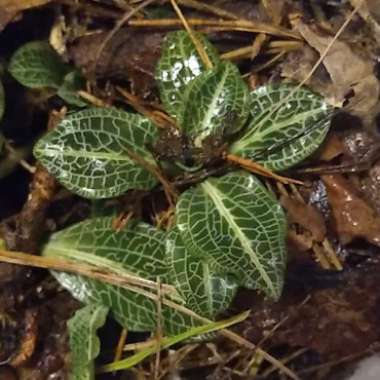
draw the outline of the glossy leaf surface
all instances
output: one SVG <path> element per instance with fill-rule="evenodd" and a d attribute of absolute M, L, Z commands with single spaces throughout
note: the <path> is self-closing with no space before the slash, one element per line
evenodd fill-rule
<path fill-rule="evenodd" d="M 305 88 L 299 89 L 293 93 L 295 86 L 286 84 L 262 86 L 251 93 L 251 101 L 250 105 L 251 119 L 245 133 L 231 146 L 230 151 L 234 154 L 257 161 L 272 170 L 284 170 L 302 161 L 316 150 L 323 141 L 329 129 L 332 110 L 322 97 Z M 289 98 L 281 104 L 290 94 Z"/>
<path fill-rule="evenodd" d="M 276 299 L 280 296 L 283 284 L 283 278 L 285 266 L 285 248 L 286 222 L 284 214 L 279 204 L 259 181 L 256 177 L 246 173 L 237 172 L 228 174 L 220 178 L 209 179 L 182 194 L 177 205 L 177 226 L 187 248 L 199 253 L 199 259 L 210 259 L 218 272 L 234 275 L 240 286 L 262 290 L 268 295 Z"/>
<path fill-rule="evenodd" d="M 213 69 L 203 73 L 191 82 L 187 87 L 185 97 L 186 98 L 183 115 L 181 118 L 182 127 L 186 134 L 194 139 L 195 145 L 200 147 L 204 139 L 210 136 L 214 136 L 220 138 L 233 134 L 240 130 L 246 121 L 249 113 L 249 91 L 240 74 L 236 66 L 230 63 L 221 63 Z"/>
<path fill-rule="evenodd" d="M 71 354 L 71 371 L 70 380 L 95 380 L 94 360 L 98 355 L 100 351 L 100 342 L 97 336 L 97 330 L 104 325 L 108 311 L 108 308 L 102 305 L 90 304 L 79 310 L 75 314 L 68 322 L 69 339 Z"/>
<path fill-rule="evenodd" d="M 65 75 L 68 71 L 68 66 L 64 64 L 59 56 L 49 44 L 47 41 L 33 41 L 21 46 L 14 54 L 11 59 L 9 66 L 9 70 L 13 77 L 24 86 L 33 88 L 46 87 L 58 88 L 61 84 Z"/>
<path fill-rule="evenodd" d="M 207 258 L 201 258 L 191 254 L 184 244 L 178 230 L 174 230 L 169 233 L 167 241 L 167 248 L 168 262 L 170 269 L 170 273 L 171 281 L 185 301 L 187 307 L 202 316 L 213 319 L 221 312 L 227 309 L 231 302 L 237 290 L 237 283 L 232 276 L 228 276 L 224 274 L 219 274 L 215 272 L 212 264 Z"/>
<path fill-rule="evenodd" d="M 113 217 L 105 217 L 85 221 L 53 235 L 43 251 L 43 255 L 58 257 L 88 263 L 110 269 L 115 273 L 129 273 L 155 282 L 159 275 L 163 283 L 167 283 L 167 263 L 165 257 L 165 233 L 143 223 L 125 227 L 121 232 L 115 232 L 112 226 Z M 155 331 L 157 327 L 157 305 L 155 301 L 138 292 L 78 276 L 61 272 L 54 274 L 58 281 L 76 298 L 85 303 L 99 303 L 109 307 L 117 320 L 125 327 L 132 331 Z M 184 331 L 191 326 L 198 324 L 189 317 L 167 306 L 162 305 L 162 323 L 165 333 L 171 335 Z M 157 293 L 153 291 L 154 297 Z"/>
<path fill-rule="evenodd" d="M 156 78 L 159 88 L 161 101 L 165 107 L 166 111 L 177 120 L 182 111 L 185 88 L 187 84 L 206 70 L 206 68 L 199 55 L 192 41 L 187 32 L 183 31 L 169 32 L 162 45 L 161 52 L 161 56 L 156 69 Z M 217 52 L 210 42 L 201 33 L 195 33 L 196 37 L 203 45 L 212 63 L 219 63 L 219 57 Z"/>
<path fill-rule="evenodd" d="M 131 189 L 149 189 L 156 184 L 156 179 L 130 156 L 130 151 L 152 164 L 155 162 L 145 146 L 154 139 L 157 129 L 149 120 L 139 115 L 108 108 L 95 108 L 84 110 L 70 115 L 61 122 L 58 127 L 39 140 L 34 149 L 35 155 L 51 174 L 55 176 L 62 184 L 70 190 L 84 197 L 91 198 L 105 198 L 117 196 Z"/>

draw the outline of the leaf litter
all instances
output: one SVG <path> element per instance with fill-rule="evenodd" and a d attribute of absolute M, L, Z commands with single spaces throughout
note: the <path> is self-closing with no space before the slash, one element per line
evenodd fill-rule
<path fill-rule="evenodd" d="M 374 351 L 379 338 L 378 303 L 378 225 L 379 221 L 378 194 L 379 165 L 375 158 L 370 168 L 359 172 L 323 175 L 321 183 L 319 174 L 301 174 L 299 178 L 310 183 L 310 188 L 300 189 L 303 201 L 293 190 L 282 196 L 290 228 L 311 241 L 304 249 L 290 248 L 289 270 L 285 293 L 278 303 L 271 303 L 247 290 L 240 292 L 231 313 L 251 308 L 251 317 L 236 329 L 255 344 L 263 341 L 262 347 L 281 358 L 286 358 L 301 347 L 304 351 L 286 364 L 302 376 L 317 376 L 323 372 L 326 379 L 338 361 L 355 354 L 365 354 L 371 346 Z M 349 103 L 343 110 L 358 117 L 358 124 L 344 133 L 346 140 L 356 141 L 365 124 L 372 137 L 364 141 L 371 146 L 376 145 L 375 122 L 378 111 L 379 80 L 374 73 L 377 54 L 373 40 L 378 40 L 376 17 L 376 9 L 371 1 L 366 1 L 354 22 L 359 25 L 368 24 L 368 31 L 360 36 L 366 44 L 359 50 L 354 42 L 359 40 L 350 27 L 323 59 L 325 69 L 319 69 L 311 79 L 309 85 L 337 104 Z M 243 72 L 258 76 L 261 83 L 279 80 L 282 76 L 301 82 L 334 35 L 334 23 L 343 20 L 352 9 L 348 4 L 323 6 L 311 1 L 309 6 L 296 2 L 262 2 L 257 6 L 247 1 L 231 2 L 215 2 L 215 7 L 220 7 L 240 18 L 247 18 L 253 22 L 271 23 L 273 18 L 282 19 L 283 28 L 289 28 L 289 15 L 300 11 L 304 17 L 300 31 L 306 46 L 300 51 L 286 53 L 280 62 L 258 74 L 254 72 L 254 65 L 270 60 L 265 41 L 253 63 L 242 62 Z M 121 101 L 113 86 L 114 82 L 128 87 L 132 93 L 154 107 L 157 103 L 153 78 L 154 67 L 160 54 L 160 42 L 166 30 L 158 32 L 125 25 L 106 45 L 94 73 L 87 70 L 90 94 L 116 103 Z M 41 239 L 39 228 L 43 223 L 49 230 L 57 230 L 82 218 L 90 212 L 89 204 L 61 191 L 35 210 L 26 203 L 24 207 L 31 214 L 24 218 L 25 210 L 14 209 L 13 214 L 17 225 L 25 225 L 29 233 L 22 246 L 8 243 L 13 239 L 22 240 L 19 230 L 2 232 L 2 238 L 7 241 L 8 249 L 17 249 L 32 253 L 37 252 Z M 249 378 L 252 368 L 246 369 L 252 358 L 252 352 L 243 349 L 235 356 L 236 347 L 218 337 L 216 352 L 208 351 L 203 343 L 175 363 L 181 377 L 204 374 L 210 378 Z M 51 296 L 55 303 L 68 303 L 68 295 L 62 296 L 59 289 L 46 283 L 47 275 L 33 272 L 26 287 L 19 276 L 8 273 L 1 299 L 7 300 L 10 293 L 18 294 L 20 299 L 4 303 L 1 312 L 5 322 L 22 332 L 22 319 L 14 316 L 18 311 L 21 316 L 35 308 L 46 313 L 46 304 Z M 77 9 L 74 2 L 62 1 L 69 27 L 75 28 L 75 17 L 91 19 L 104 31 L 91 30 L 91 22 L 87 26 L 92 35 L 67 40 L 69 56 L 78 68 L 90 68 L 96 49 L 107 34 L 108 24 L 114 20 L 113 11 L 120 11 L 120 2 L 111 5 L 90 2 Z M 23 363 L 20 379 L 30 378 L 43 379 L 54 374 L 63 378 L 68 363 L 66 350 L 49 344 L 42 333 L 37 331 L 37 339 L 48 351 L 34 349 L 37 362 L 44 356 L 56 355 L 55 364 L 40 363 L 41 371 L 37 373 L 35 361 Z M 343 264 L 344 271 L 322 270 L 314 252 L 310 252 L 315 243 L 322 243 L 327 236 Z M 252 34 L 241 32 L 209 30 L 221 51 L 233 50 L 252 42 Z M 340 165 L 350 159 L 353 167 L 361 154 L 357 149 L 342 151 L 340 146 L 338 152 L 321 159 L 323 165 Z M 65 339 L 65 317 L 59 317 L 59 313 L 51 308 L 50 313 L 57 314 L 60 335 Z M 270 373 L 267 378 L 277 379 L 281 376 L 275 371 L 270 372 L 264 365 L 258 373 Z M 210 17 L 198 9 L 188 16 L 202 18 Z M 70 204 L 74 207 L 64 221 L 58 221 L 58 214 L 66 214 Z M 141 377 L 149 371 L 149 362 L 138 368 Z M 148 8 L 136 16 L 136 24 L 150 13 Z M 40 294 L 26 291 L 27 287 L 36 289 L 42 284 L 44 291 Z M 194 360 L 197 356 L 207 357 L 203 368 L 200 361 Z M 43 179 L 43 186 L 50 188 L 49 179 Z M 176 350 L 160 361 L 164 364 Z M 306 165 L 318 163 L 317 156 Z M 26 357 L 31 353 L 25 348 L 22 354 Z M 17 345 L 21 349 L 26 345 L 20 340 Z M 336 122 L 338 137 L 343 135 Z M 282 9 L 282 16 L 275 12 Z M 350 1 L 355 7 L 358 2 Z"/>

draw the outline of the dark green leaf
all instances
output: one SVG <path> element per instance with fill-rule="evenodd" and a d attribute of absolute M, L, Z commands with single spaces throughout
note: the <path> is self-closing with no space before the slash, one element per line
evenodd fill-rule
<path fill-rule="evenodd" d="M 285 265 L 285 250 L 286 220 L 283 212 L 279 204 L 275 199 L 255 177 L 246 173 L 231 173 L 219 178 L 209 179 L 182 194 L 177 205 L 177 227 L 186 246 L 192 252 L 197 252 L 200 259 L 210 260 L 211 267 L 215 266 L 215 270 L 219 272 L 233 275 L 241 286 L 263 290 L 268 295 L 276 299 L 281 295 Z"/>
<path fill-rule="evenodd" d="M 160 94 L 160 98 L 165 107 L 167 112 L 177 119 L 181 113 L 182 109 L 185 89 L 189 82 L 206 70 L 206 69 L 192 41 L 187 32 L 183 31 L 176 31 L 168 34 L 163 43 L 161 56 L 156 69 L 156 79 L 158 83 Z M 215 64 L 219 62 L 219 57 L 217 52 L 208 40 L 200 33 L 195 33 L 196 37 L 203 45 L 211 61 Z"/>
<path fill-rule="evenodd" d="M 280 106 L 281 102 L 294 90 L 295 86 L 287 84 L 263 86 L 251 93 L 251 119 L 246 131 L 242 137 L 232 145 L 230 151 L 234 154 L 257 161 L 272 170 L 284 170 L 300 162 L 315 151 L 323 141 L 329 129 L 332 109 L 321 96 L 315 94 L 303 87 L 295 92 Z"/>
<path fill-rule="evenodd" d="M 68 189 L 84 197 L 91 198 L 105 198 L 117 196 L 131 189 L 149 189 L 156 184 L 156 178 L 129 156 L 131 152 L 154 165 L 153 159 L 146 147 L 156 136 L 156 127 L 147 119 L 139 115 L 112 109 L 93 108 L 84 110 L 70 115 L 60 123 L 58 127 L 44 136 L 36 145 L 34 151 L 35 155 L 52 175 L 53 175 Z"/>
<path fill-rule="evenodd" d="M 213 267 L 207 258 L 201 258 L 191 254 L 184 244 L 177 229 L 170 231 L 167 241 L 167 248 L 168 262 L 171 269 L 170 273 L 172 282 L 186 303 L 186 306 L 198 314 L 207 318 L 213 319 L 221 312 L 227 309 L 231 302 L 237 290 L 237 284 L 233 277 L 216 273 L 213 271 Z"/>
<path fill-rule="evenodd" d="M 90 304 L 76 312 L 74 316 L 68 321 L 68 326 L 71 355 L 71 371 L 70 380 L 95 380 L 94 360 L 98 355 L 100 351 L 100 343 L 96 333 L 98 329 L 104 325 L 108 311 L 108 308 L 102 305 Z"/>
<path fill-rule="evenodd" d="M 69 70 L 68 66 L 64 64 L 59 56 L 49 44 L 47 41 L 33 41 L 24 45 L 17 50 L 12 57 L 9 66 L 9 71 L 15 79 L 23 85 L 32 88 L 47 87 L 58 88 L 61 84 L 65 75 Z"/>
<path fill-rule="evenodd" d="M 196 146 L 200 147 L 204 139 L 210 136 L 220 137 L 234 134 L 242 128 L 248 117 L 249 109 L 249 92 L 247 86 L 241 78 L 239 71 L 236 66 L 230 63 L 223 63 L 211 70 L 205 72 L 190 82 L 186 89 L 184 110 L 181 119 L 182 127 L 186 134 L 194 139 Z"/>
<path fill-rule="evenodd" d="M 65 76 L 63 83 L 59 88 L 56 94 L 69 104 L 74 105 L 80 107 L 84 107 L 88 105 L 77 93 L 77 92 L 85 87 L 85 80 L 78 71 L 72 71 Z"/>
<path fill-rule="evenodd" d="M 167 283 L 167 264 L 165 254 L 165 233 L 143 223 L 133 226 L 128 226 L 116 233 L 112 227 L 112 217 L 105 217 L 85 221 L 53 235 L 43 251 L 44 255 L 68 259 L 99 266 L 103 268 L 107 268 L 114 273 L 125 273 L 154 281 L 160 276 L 162 283 Z M 144 295 L 135 291 L 78 276 L 61 272 L 54 274 L 60 283 L 71 292 L 74 297 L 85 303 L 99 303 L 109 307 L 118 321 L 125 327 L 132 331 L 156 331 L 158 318 L 156 301 L 148 298 Z M 180 333 L 192 326 L 200 324 L 191 318 L 167 306 L 162 305 L 162 323 L 164 332 L 169 335 Z M 155 290 L 147 290 L 155 295 Z"/>

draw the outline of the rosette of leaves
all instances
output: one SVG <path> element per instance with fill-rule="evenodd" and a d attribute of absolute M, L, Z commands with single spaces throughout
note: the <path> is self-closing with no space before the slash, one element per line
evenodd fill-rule
<path fill-rule="evenodd" d="M 151 190 L 159 183 L 149 168 L 157 168 L 172 164 L 185 171 L 207 170 L 211 162 L 206 158 L 210 148 L 258 161 L 269 169 L 280 171 L 297 164 L 317 149 L 328 131 L 331 109 L 321 97 L 305 88 L 294 91 L 295 86 L 288 84 L 269 85 L 250 91 L 233 63 L 221 61 L 215 49 L 203 35 L 196 34 L 213 64 L 211 69 L 206 68 L 187 33 L 181 31 L 169 33 L 162 47 L 162 56 L 157 66 L 156 77 L 163 105 L 180 128 L 172 134 L 179 139 L 170 145 L 180 147 L 179 152 L 153 154 L 151 149 L 160 139 L 157 126 L 145 117 L 112 108 L 90 108 L 68 115 L 56 129 L 46 134 L 35 146 L 35 156 L 66 188 L 84 197 L 94 199 L 116 197 L 132 189 Z M 159 318 L 165 335 L 173 335 L 202 323 L 194 314 L 213 320 L 229 306 L 239 286 L 258 290 L 275 299 L 279 298 L 282 290 L 286 257 L 285 246 L 286 222 L 284 214 L 278 202 L 256 176 L 240 170 L 232 170 L 219 177 L 210 177 L 184 190 L 176 206 L 176 224 L 169 232 L 141 222 L 131 222 L 120 232 L 113 231 L 111 216 L 89 219 L 53 235 L 42 254 L 100 266 L 116 273 L 125 273 L 153 282 L 157 280 L 174 288 L 175 294 L 163 295 L 161 313 L 157 315 L 156 289 L 126 289 L 67 273 L 55 273 L 56 278 L 77 298 L 86 303 L 106 306 L 123 326 L 136 331 L 155 331 Z M 184 307 L 193 313 L 184 313 Z M 174 307 L 173 302 L 182 307 Z"/>
<path fill-rule="evenodd" d="M 38 40 L 27 43 L 19 48 L 13 55 L 9 64 L 8 71 L 18 82 L 27 87 L 35 89 L 41 89 L 46 88 L 51 90 L 69 104 L 80 107 L 84 107 L 88 104 L 77 95 L 77 91 L 83 89 L 85 83 L 84 79 L 79 72 L 69 65 L 63 62 L 61 58 L 47 41 L 42 41 Z"/>

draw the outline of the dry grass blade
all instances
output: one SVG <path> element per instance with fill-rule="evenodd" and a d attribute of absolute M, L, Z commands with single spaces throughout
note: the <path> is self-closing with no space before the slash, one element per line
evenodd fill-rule
<path fill-rule="evenodd" d="M 286 51 L 282 51 L 278 53 L 269 60 L 266 62 L 260 65 L 255 66 L 252 71 L 255 73 L 257 73 L 271 66 L 282 58 L 286 53 Z"/>
<path fill-rule="evenodd" d="M 178 2 L 182 5 L 204 12 L 213 14 L 219 17 L 236 20 L 239 20 L 239 17 L 235 15 L 235 14 L 213 5 L 202 3 L 198 1 L 194 0 L 178 0 Z"/>
<path fill-rule="evenodd" d="M 156 358 L 154 368 L 154 380 L 156 380 L 159 378 L 160 370 L 160 359 L 161 343 L 163 335 L 162 330 L 162 303 L 161 286 L 160 277 L 157 277 L 157 299 L 156 303 L 157 307 L 157 317 L 156 340 Z"/>
<path fill-rule="evenodd" d="M 292 371 L 288 368 L 280 361 L 269 354 L 265 351 L 240 336 L 229 330 L 221 330 L 221 334 L 226 337 L 233 341 L 239 345 L 257 352 L 267 361 L 270 363 L 281 372 L 289 377 L 294 380 L 300 380 L 300 378 Z"/>
<path fill-rule="evenodd" d="M 77 94 L 83 99 L 87 101 L 91 104 L 97 107 L 110 107 L 110 105 L 90 93 L 86 91 L 80 90 Z"/>
<path fill-rule="evenodd" d="M 343 268 L 342 264 L 339 259 L 335 251 L 330 242 L 327 238 L 325 238 L 322 243 L 322 245 L 324 249 L 329 260 L 335 269 L 339 271 L 343 270 Z"/>
<path fill-rule="evenodd" d="M 196 49 L 207 69 L 211 69 L 213 67 L 212 63 L 205 50 L 203 46 L 198 40 L 194 34 L 183 14 L 177 4 L 175 0 L 170 0 L 173 7 L 178 16 L 187 32 L 189 35 Z"/>
<path fill-rule="evenodd" d="M 271 41 L 267 46 L 265 53 L 271 53 L 280 51 L 281 52 L 287 52 L 297 50 L 303 47 L 303 43 L 299 41 Z M 229 51 L 225 53 L 220 56 L 222 60 L 230 60 L 243 59 L 247 58 L 252 59 L 252 52 L 254 51 L 252 45 L 248 45 L 240 48 Z"/>
<path fill-rule="evenodd" d="M 282 360 L 282 363 L 286 364 L 290 362 L 294 359 L 302 355 L 309 350 L 306 348 L 300 348 L 291 354 L 286 357 Z M 266 378 L 275 371 L 276 371 L 276 368 L 272 366 L 271 366 L 262 373 L 261 376 L 264 380 Z"/>
<path fill-rule="evenodd" d="M 128 330 L 124 328 L 121 333 L 119 338 L 117 346 L 115 352 L 114 361 L 119 361 L 122 357 L 124 348 L 128 333 Z"/>
<path fill-rule="evenodd" d="M 73 273 L 115 285 L 119 286 L 142 295 L 156 302 L 158 298 L 156 293 L 157 287 L 157 283 L 122 273 L 110 273 L 106 271 L 107 269 L 97 267 L 72 261 L 32 255 L 20 252 L 15 252 L 0 250 L 0 262 L 4 262 L 66 272 Z M 257 350 L 267 361 L 275 366 L 280 371 L 287 375 L 294 380 L 299 380 L 298 376 L 274 357 L 241 336 L 229 330 L 225 329 L 219 332 L 227 338 L 240 345 L 251 350 Z M 191 310 L 171 300 L 164 298 L 168 294 L 173 295 L 177 291 L 171 286 L 166 284 L 162 284 L 162 305 L 167 306 L 204 323 L 212 323 L 212 321 L 200 316 Z M 148 288 L 149 290 L 143 289 Z"/>
<path fill-rule="evenodd" d="M 186 20 L 189 26 L 210 27 L 223 27 L 227 30 L 249 31 L 256 33 L 261 33 L 279 36 L 288 37 L 299 40 L 301 39 L 299 34 L 287 29 L 281 27 L 277 27 L 271 24 L 242 20 L 228 20 L 206 19 L 201 19 L 191 18 Z M 130 20 L 127 25 L 138 27 L 156 27 L 160 28 L 165 27 L 177 27 L 182 25 L 181 21 L 177 19 L 145 19 L 143 20 Z"/>
<path fill-rule="evenodd" d="M 9 153 L 9 154 L 12 158 L 10 160 L 14 159 L 21 166 L 27 171 L 31 174 L 33 174 L 37 171 L 35 166 L 31 165 L 24 159 L 24 154 L 22 153 L 25 153 L 25 155 L 30 153 L 30 149 L 14 149 L 10 143 L 6 141 L 4 144 L 4 150 Z"/>
<path fill-rule="evenodd" d="M 157 290 L 157 284 L 153 281 L 147 280 L 140 277 L 131 275 L 121 271 L 116 273 L 110 272 L 109 268 L 105 268 L 67 260 L 48 257 L 43 257 L 14 251 L 0 250 L 0 262 L 5 262 L 13 264 L 28 266 L 45 269 L 61 271 L 82 275 L 87 277 L 130 289 L 134 288 L 135 286 L 154 290 Z M 162 284 L 162 293 L 166 295 L 174 295 L 178 292 L 172 285 Z"/>
<path fill-rule="evenodd" d="M 254 60 L 255 57 L 258 56 L 262 48 L 268 37 L 266 34 L 261 33 L 257 35 L 252 44 L 251 48 L 250 59 L 253 60 Z"/>
<path fill-rule="evenodd" d="M 153 165 L 147 161 L 130 150 L 126 150 L 129 156 L 137 163 L 143 167 L 158 179 L 158 181 L 162 184 L 165 194 L 170 206 L 174 208 L 177 198 L 178 200 L 178 194 L 172 185 L 161 172 L 159 168 Z"/>
<path fill-rule="evenodd" d="M 228 162 L 241 167 L 251 172 L 268 178 L 272 178 L 277 181 L 281 183 L 288 184 L 292 183 L 300 185 L 304 185 L 305 184 L 301 181 L 286 177 L 281 176 L 274 173 L 268 169 L 261 165 L 251 160 L 247 159 L 232 154 L 228 154 L 224 157 Z"/>
<path fill-rule="evenodd" d="M 153 123 L 159 127 L 164 129 L 169 126 L 174 128 L 179 129 L 174 120 L 168 115 L 161 111 L 148 109 L 141 101 L 140 99 L 126 90 L 116 85 L 116 90 L 124 97 L 127 103 L 133 107 L 136 111 L 150 119 Z"/>

